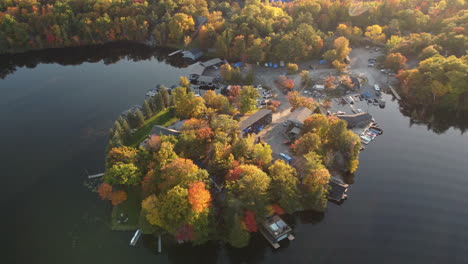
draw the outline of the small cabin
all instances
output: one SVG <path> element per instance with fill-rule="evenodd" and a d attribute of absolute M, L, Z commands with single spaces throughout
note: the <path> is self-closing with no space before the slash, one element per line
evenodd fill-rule
<path fill-rule="evenodd" d="M 289 240 L 293 240 L 294 238 L 291 233 L 292 229 L 276 214 L 266 218 L 264 222 L 261 224 L 259 229 L 261 233 L 270 244 L 276 249 L 281 246 L 277 243 L 286 238 Z"/>

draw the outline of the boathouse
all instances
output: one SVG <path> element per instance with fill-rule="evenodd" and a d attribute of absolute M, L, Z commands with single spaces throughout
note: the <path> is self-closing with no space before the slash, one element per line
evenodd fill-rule
<path fill-rule="evenodd" d="M 252 115 L 243 120 L 239 123 L 239 127 L 242 135 L 244 136 L 251 133 L 257 133 L 263 129 L 264 127 L 272 122 L 272 111 L 264 108 L 265 109 L 261 109 Z"/>
<path fill-rule="evenodd" d="M 372 116 L 367 112 L 362 112 L 364 113 L 360 113 L 352 115 L 338 115 L 337 117 L 340 119 L 347 121 L 348 127 L 349 128 L 364 127 L 368 125 L 372 122 Z"/>
<path fill-rule="evenodd" d="M 294 125 L 295 127 L 302 128 L 303 125 L 305 120 L 306 119 L 314 113 L 309 109 L 305 107 L 301 107 L 296 109 L 289 115 L 288 122 Z"/>
<path fill-rule="evenodd" d="M 333 178 L 331 178 L 329 184 L 330 187 L 328 195 L 328 199 L 337 202 L 341 202 L 346 199 L 347 199 L 347 193 L 349 185 L 341 182 Z"/>
<path fill-rule="evenodd" d="M 195 48 L 188 51 L 183 51 L 183 58 L 191 59 L 192 60 L 196 60 L 200 58 L 204 55 L 202 51 L 199 49 Z"/>
<path fill-rule="evenodd" d="M 280 247 L 278 242 L 286 238 L 293 241 L 294 237 L 291 234 L 292 229 L 276 214 L 269 217 L 261 224 L 259 229 L 261 233 L 270 244 L 276 249 Z"/>

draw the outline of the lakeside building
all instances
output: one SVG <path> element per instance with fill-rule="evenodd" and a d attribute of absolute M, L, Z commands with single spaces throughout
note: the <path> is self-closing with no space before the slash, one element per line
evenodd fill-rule
<path fill-rule="evenodd" d="M 304 124 L 305 119 L 306 119 L 313 114 L 313 111 L 305 107 L 302 107 L 295 109 L 289 116 L 287 121 L 296 127 L 301 128 Z"/>
<path fill-rule="evenodd" d="M 180 131 L 157 125 L 154 126 L 153 126 L 148 136 L 145 140 L 140 143 L 140 147 L 141 147 L 148 150 L 148 142 L 151 137 L 151 136 L 156 135 L 160 136 L 163 135 L 167 135 L 165 136 L 172 135 L 178 137 L 181 133 Z"/>
<path fill-rule="evenodd" d="M 328 195 L 328 199 L 339 203 L 346 199 L 347 199 L 347 193 L 349 185 L 341 182 L 333 178 L 331 178 L 329 184 L 330 187 Z"/>
<path fill-rule="evenodd" d="M 349 129 L 359 127 L 364 127 L 368 125 L 372 122 L 372 116 L 367 112 L 362 112 L 364 113 L 360 113 L 351 115 L 337 115 L 338 118 L 347 121 Z"/>
<path fill-rule="evenodd" d="M 223 61 L 219 58 L 215 58 L 204 62 L 199 63 L 206 68 L 213 67 L 211 66 L 216 66 L 223 63 Z"/>
<path fill-rule="evenodd" d="M 270 244 L 276 249 L 280 247 L 279 242 L 284 239 L 287 238 L 292 241 L 294 238 L 291 233 L 292 229 L 276 214 L 266 218 L 266 220 L 260 225 L 259 229 L 261 233 Z"/>
<path fill-rule="evenodd" d="M 244 136 L 251 133 L 256 133 L 262 130 L 264 127 L 272 122 L 272 111 L 268 109 L 263 108 L 258 111 L 240 122 L 239 125 L 240 130 L 242 135 Z"/>
<path fill-rule="evenodd" d="M 191 59 L 192 60 L 196 60 L 202 57 L 205 54 L 199 49 L 195 48 L 187 51 L 183 51 L 183 58 Z"/>

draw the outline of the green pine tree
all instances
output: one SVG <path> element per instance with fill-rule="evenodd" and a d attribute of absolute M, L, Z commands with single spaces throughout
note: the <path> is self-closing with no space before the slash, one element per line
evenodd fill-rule
<path fill-rule="evenodd" d="M 170 96 L 168 90 L 164 87 L 162 87 L 159 93 L 161 94 L 163 99 L 164 105 L 165 108 L 169 107 L 171 103 Z"/>
<path fill-rule="evenodd" d="M 164 110 L 166 108 L 165 105 L 164 99 L 162 93 L 158 93 L 156 97 L 155 105 L 156 109 L 156 113 L 157 112 Z"/>
<path fill-rule="evenodd" d="M 144 114 L 148 119 L 153 116 L 153 112 L 147 100 L 145 100 L 143 106 L 143 110 Z"/>
<path fill-rule="evenodd" d="M 125 118 L 119 117 L 118 123 L 119 122 L 122 128 L 122 134 L 124 140 L 128 139 L 128 138 L 131 134 L 131 129 L 129 124 Z"/>
<path fill-rule="evenodd" d="M 135 113 L 136 121 L 136 125 L 137 127 L 141 127 L 144 124 L 145 120 L 143 113 L 138 109 Z"/>

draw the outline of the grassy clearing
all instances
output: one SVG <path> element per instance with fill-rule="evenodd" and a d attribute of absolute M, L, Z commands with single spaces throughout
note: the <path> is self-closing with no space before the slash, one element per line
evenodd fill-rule
<path fill-rule="evenodd" d="M 139 189 L 131 189 L 127 191 L 127 200 L 120 204 L 113 207 L 111 215 L 111 229 L 119 231 L 133 231 L 138 229 L 139 219 L 141 208 L 141 194 Z M 125 223 L 118 223 L 118 219 L 124 218 L 128 217 L 128 221 Z M 122 212 L 124 215 L 124 217 L 121 217 Z"/>
<path fill-rule="evenodd" d="M 149 134 L 151 130 L 154 125 L 167 126 L 178 120 L 172 113 L 171 109 L 169 108 L 156 114 L 156 115 L 145 121 L 144 125 L 131 135 L 126 145 L 133 147 L 137 147 L 139 143 L 141 143 Z"/>

